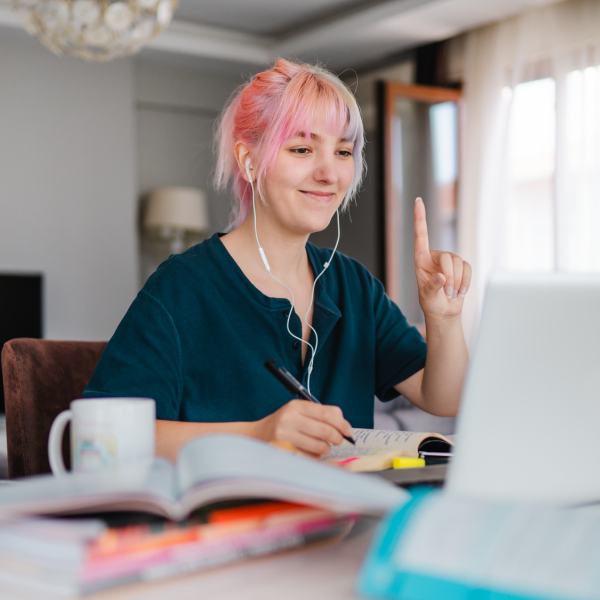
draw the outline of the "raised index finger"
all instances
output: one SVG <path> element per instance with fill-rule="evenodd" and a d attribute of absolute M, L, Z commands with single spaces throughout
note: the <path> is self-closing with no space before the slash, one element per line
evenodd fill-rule
<path fill-rule="evenodd" d="M 415 240 L 414 253 L 415 261 L 422 253 L 429 253 L 429 244 L 426 220 L 426 214 L 423 201 L 420 197 L 416 199 L 414 211 L 415 223 Z"/>

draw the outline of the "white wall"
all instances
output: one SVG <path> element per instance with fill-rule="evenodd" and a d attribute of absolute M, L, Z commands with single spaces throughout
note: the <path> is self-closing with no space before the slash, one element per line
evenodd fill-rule
<path fill-rule="evenodd" d="M 105 64 L 91 64 L 71 58 L 55 56 L 23 32 L 2 28 L 0 32 L 0 271 L 32 271 L 44 273 L 44 332 L 46 338 L 92 340 L 109 338 L 137 292 L 136 182 L 133 60 L 127 59 Z"/>

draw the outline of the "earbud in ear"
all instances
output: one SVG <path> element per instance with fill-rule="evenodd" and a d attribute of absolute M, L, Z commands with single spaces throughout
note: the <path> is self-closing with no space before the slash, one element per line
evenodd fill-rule
<path fill-rule="evenodd" d="M 250 172 L 251 167 L 252 168 L 250 164 L 250 158 L 248 157 L 245 162 L 245 167 L 248 178 L 250 183 L 253 181 L 252 176 Z"/>

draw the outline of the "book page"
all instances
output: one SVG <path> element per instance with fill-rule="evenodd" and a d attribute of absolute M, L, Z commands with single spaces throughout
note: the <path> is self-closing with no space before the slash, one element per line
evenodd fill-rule
<path fill-rule="evenodd" d="M 379 480 L 366 479 L 312 458 L 300 456 L 246 436 L 227 434 L 211 434 L 196 438 L 184 446 L 180 453 L 177 469 L 179 490 L 183 506 L 188 510 L 207 503 L 233 498 L 276 498 L 339 510 L 379 514 L 402 502 L 409 495 L 393 486 L 381 486 Z"/>
<path fill-rule="evenodd" d="M 453 443 L 441 434 L 420 432 L 402 431 L 374 430 L 367 429 L 354 429 L 354 437 L 357 446 L 364 446 L 393 449 L 404 449 L 417 451 L 420 443 L 425 439 L 429 437 L 436 437 L 451 444 Z"/>
<path fill-rule="evenodd" d="M 333 460 L 337 461 L 353 457 L 364 457 L 377 455 L 383 453 L 387 453 L 391 449 L 387 448 L 357 447 L 350 445 L 341 444 L 338 446 L 333 446 L 329 454 L 322 458 L 326 460 Z"/>
<path fill-rule="evenodd" d="M 452 441 L 442 435 L 434 433 L 361 429 L 354 429 L 355 447 L 345 440 L 338 446 L 332 447 L 330 453 L 323 458 L 327 460 L 340 460 L 351 457 L 377 454 L 377 452 L 368 452 L 376 449 L 381 451 L 400 450 L 405 451 L 405 455 L 417 457 L 420 444 L 427 438 L 434 437 L 453 445 Z"/>
<path fill-rule="evenodd" d="M 153 460 L 87 473 L 68 473 L 62 476 L 44 475 L 31 477 L 16 484 L 3 488 L 0 497 L 0 520 L 21 514 L 62 514 L 74 512 L 98 512 L 109 507 L 128 506 L 122 510 L 146 510 L 154 512 L 153 505 L 159 514 L 167 512 L 175 501 L 175 475 L 173 465 L 167 460 L 158 458 Z"/>

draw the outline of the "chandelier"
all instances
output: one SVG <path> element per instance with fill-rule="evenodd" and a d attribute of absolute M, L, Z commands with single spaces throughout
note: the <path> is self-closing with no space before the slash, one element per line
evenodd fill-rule
<path fill-rule="evenodd" d="M 137 52 L 147 41 L 154 37 L 169 24 L 179 0 L 13 0 L 15 9 L 21 17 L 25 29 L 30 35 L 34 35 L 49 49 L 56 54 L 67 54 L 94 61 L 105 61 Z"/>

